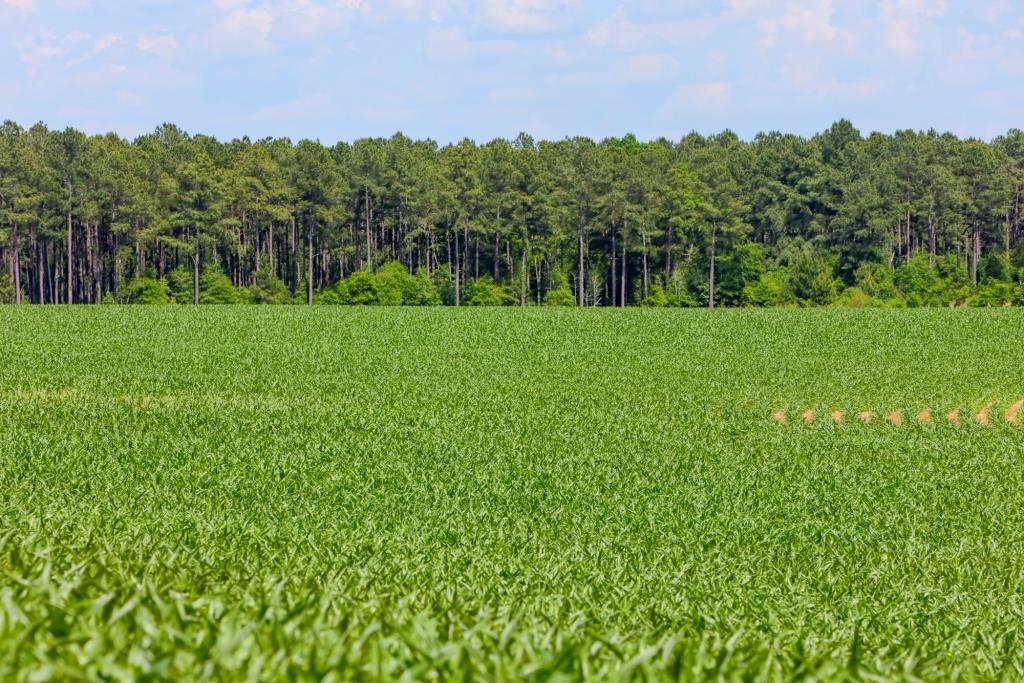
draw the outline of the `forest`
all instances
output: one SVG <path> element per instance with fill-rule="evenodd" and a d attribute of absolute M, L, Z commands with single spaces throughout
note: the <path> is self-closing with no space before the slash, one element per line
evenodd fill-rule
<path fill-rule="evenodd" d="M 989 142 L 930 131 L 863 134 L 844 119 L 810 138 L 771 131 L 745 141 L 732 132 L 641 142 L 631 135 L 597 141 L 582 137 L 540 142 L 523 133 L 513 140 L 445 144 L 398 135 L 327 146 L 315 141 L 278 139 L 220 141 L 166 124 L 134 140 L 4 122 L 0 133 L 0 303 L 294 303 L 410 305 L 719 306 L 1000 306 L 1024 304 L 1024 242 L 1021 238 L 1021 195 L 1024 182 L 1024 133 L 1016 129 Z"/>

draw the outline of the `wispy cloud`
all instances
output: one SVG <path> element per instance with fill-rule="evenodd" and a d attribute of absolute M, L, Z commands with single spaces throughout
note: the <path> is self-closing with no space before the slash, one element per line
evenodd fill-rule
<path fill-rule="evenodd" d="M 548 32 L 565 26 L 582 6 L 582 0 L 478 0 L 478 17 L 489 28 L 506 33 L 527 33 Z"/>
<path fill-rule="evenodd" d="M 165 59 L 172 57 L 176 53 L 178 46 L 178 42 L 176 37 L 171 34 L 140 33 L 137 37 L 136 42 L 136 47 L 140 52 L 152 54 Z"/>
<path fill-rule="evenodd" d="M 732 83 L 725 81 L 689 84 L 678 87 L 669 99 L 662 105 L 661 110 L 663 114 L 683 114 L 696 112 L 721 111 L 727 108 L 731 104 L 733 88 Z"/>
<path fill-rule="evenodd" d="M 441 139 L 514 133 L 523 128 L 535 133 L 606 135 L 628 130 L 664 133 L 698 127 L 744 131 L 775 128 L 807 133 L 843 116 L 875 126 L 955 127 L 962 132 L 973 122 L 981 132 L 1017 124 L 1024 87 L 1024 5 L 1014 0 L 971 3 L 942 0 L 532 0 L 206 0 L 180 3 L 146 0 L 119 12 L 111 4 L 74 0 L 0 0 L 0 42 L 14 55 L 14 66 L 2 75 L 5 114 L 29 122 L 66 112 L 70 119 L 53 123 L 123 126 L 128 122 L 145 129 L 167 120 L 225 136 L 259 132 L 339 139 L 395 128 Z M 82 104 L 78 110 L 61 109 L 68 100 Z"/>

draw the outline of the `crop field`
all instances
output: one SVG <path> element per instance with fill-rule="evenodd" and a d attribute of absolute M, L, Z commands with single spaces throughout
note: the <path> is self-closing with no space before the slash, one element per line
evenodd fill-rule
<path fill-rule="evenodd" d="M 1024 423 L 1024 313 L 1015 310 L 801 311 L 112 307 L 0 307 L 0 680 L 625 679 L 1024 679 Z"/>

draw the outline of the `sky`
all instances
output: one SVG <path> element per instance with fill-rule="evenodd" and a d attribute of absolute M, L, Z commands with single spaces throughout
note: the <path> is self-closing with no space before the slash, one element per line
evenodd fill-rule
<path fill-rule="evenodd" d="M 596 138 L 634 133 L 642 139 L 732 130 L 744 138 L 772 129 L 809 136 L 846 117 L 864 132 L 930 128 L 987 139 L 1024 124 L 1024 0 L 291 0 L 0 0 L 0 118 L 134 137 L 167 122 L 220 138 L 275 136 L 318 139 L 325 143 L 396 133 L 448 142 L 468 137 L 481 141 L 525 132 L 545 140 L 583 134 Z"/>

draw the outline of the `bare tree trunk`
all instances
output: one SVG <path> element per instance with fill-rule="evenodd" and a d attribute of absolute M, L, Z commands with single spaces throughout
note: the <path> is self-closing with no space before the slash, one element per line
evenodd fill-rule
<path fill-rule="evenodd" d="M 539 306 L 542 302 L 542 293 L 543 285 L 541 269 L 541 261 L 539 257 L 535 255 L 534 259 L 535 263 L 536 277 L 535 281 L 536 283 L 536 299 Z"/>
<path fill-rule="evenodd" d="M 665 256 L 664 284 L 666 291 L 668 290 L 670 277 L 672 272 L 672 238 L 671 223 L 667 228 L 666 233 Z"/>
<path fill-rule="evenodd" d="M 528 239 L 524 236 L 524 241 L 522 253 L 522 262 L 521 267 L 523 280 L 521 286 L 521 290 L 520 303 L 522 307 L 526 307 L 527 298 L 529 293 L 530 279 L 530 271 L 528 261 Z"/>
<path fill-rule="evenodd" d="M 973 228 L 973 237 L 972 272 L 971 277 L 973 286 L 977 288 L 978 282 L 978 263 L 980 259 L 980 253 L 981 249 L 980 240 L 980 234 L 976 225 Z"/>
<path fill-rule="evenodd" d="M 57 263 L 51 264 L 50 260 L 51 250 L 51 245 L 49 240 L 43 240 L 43 253 L 42 264 L 44 268 L 44 282 L 46 282 L 46 294 L 48 294 L 51 305 L 57 303 L 57 297 L 56 276 L 54 271 L 58 269 Z"/>
<path fill-rule="evenodd" d="M 500 232 L 496 226 L 495 233 L 494 253 L 493 276 L 496 283 L 500 283 Z M 501 211 L 499 206 L 496 211 L 496 224 L 500 222 L 500 217 Z"/>
<path fill-rule="evenodd" d="M 200 260 L 201 256 L 200 251 L 199 233 L 197 228 L 195 235 L 195 254 L 192 256 L 194 269 L 194 305 L 198 305 L 200 302 Z"/>
<path fill-rule="evenodd" d="M 84 264 L 86 256 L 79 253 L 77 261 L 77 279 L 76 283 L 77 287 L 77 297 L 80 303 L 88 303 L 86 296 L 86 285 L 84 271 Z M 89 230 L 87 222 L 84 226 L 87 237 Z"/>
<path fill-rule="evenodd" d="M 627 302 L 627 234 L 625 231 L 625 222 L 623 226 L 621 253 L 621 265 L 619 306 L 625 309 Z"/>
<path fill-rule="evenodd" d="M 39 242 L 36 229 L 33 230 L 33 239 L 36 257 L 36 274 L 38 295 L 37 303 L 42 304 L 46 303 L 45 298 L 45 275 L 43 259 L 43 250 Z"/>
<path fill-rule="evenodd" d="M 1010 259 L 1010 236 L 1011 226 L 1010 213 L 1009 208 L 1006 212 L 1005 223 L 1005 255 L 1006 259 Z"/>
<path fill-rule="evenodd" d="M 614 224 L 613 223 L 611 238 L 611 276 L 610 299 L 610 303 L 613 308 L 617 305 L 617 271 L 616 267 L 617 263 L 616 244 L 616 233 Z"/>
<path fill-rule="evenodd" d="M 647 235 L 642 234 L 642 251 L 643 273 L 643 291 L 645 299 L 649 294 L 649 275 L 648 250 Z"/>
<path fill-rule="evenodd" d="M 578 228 L 578 275 L 577 282 L 578 290 L 577 292 L 578 306 L 582 307 L 585 306 L 585 279 L 584 246 L 584 223 L 583 216 L 580 214 Z"/>
<path fill-rule="evenodd" d="M 307 305 L 313 305 L 313 250 L 312 227 L 307 218 Z"/>
<path fill-rule="evenodd" d="M 454 271 L 455 293 L 455 306 L 457 307 L 461 305 L 461 288 L 460 284 L 461 280 L 460 275 L 460 258 L 458 238 L 458 230 L 453 231 L 454 237 Z"/>
<path fill-rule="evenodd" d="M 714 222 L 712 226 L 710 250 L 709 285 L 709 308 L 714 310 L 715 304 L 715 277 L 716 247 L 716 225 Z"/>
<path fill-rule="evenodd" d="M 276 277 L 278 270 L 276 260 L 275 261 L 274 248 L 273 221 L 271 221 L 268 226 L 268 233 L 266 243 L 269 262 L 272 274 Z"/>
<path fill-rule="evenodd" d="M 70 207 L 67 214 L 67 281 L 66 285 L 67 293 L 67 303 L 73 303 L 72 280 L 72 216 Z"/>
<path fill-rule="evenodd" d="M 468 272 L 470 261 L 470 242 L 468 232 L 468 224 L 463 229 L 462 262 L 461 270 L 464 280 L 463 284 L 468 283 L 469 277 Z"/>
<path fill-rule="evenodd" d="M 366 269 L 372 271 L 371 234 L 371 213 L 368 187 L 364 189 L 364 204 L 365 218 L 366 240 Z"/>
<path fill-rule="evenodd" d="M 929 216 L 928 220 L 929 224 L 929 266 L 934 268 L 936 256 L 936 229 L 934 217 L 934 200 L 929 207 Z"/>
<path fill-rule="evenodd" d="M 907 245 L 905 257 L 905 262 L 909 264 L 911 257 L 911 214 L 909 206 L 906 213 L 907 229 Z"/>
<path fill-rule="evenodd" d="M 81 280 L 84 297 L 86 303 L 93 303 L 93 288 L 92 283 L 95 278 L 93 258 L 92 231 L 92 227 L 90 223 L 86 222 L 85 227 L 85 257 L 83 266 L 86 271 L 86 276 Z"/>
<path fill-rule="evenodd" d="M 22 304 L 21 271 L 18 227 L 15 222 L 12 226 L 12 250 L 11 263 L 12 277 L 14 288 L 14 303 L 18 304 Z"/>

